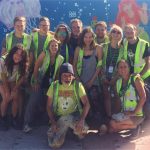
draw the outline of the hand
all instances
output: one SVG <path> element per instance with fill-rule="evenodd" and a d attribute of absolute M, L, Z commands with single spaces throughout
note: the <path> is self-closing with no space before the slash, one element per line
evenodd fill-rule
<path fill-rule="evenodd" d="M 83 130 L 84 125 L 84 121 L 85 120 L 81 119 L 76 123 L 75 130 L 77 133 L 81 133 Z"/>
<path fill-rule="evenodd" d="M 56 123 L 52 123 L 51 128 L 53 132 L 55 132 L 59 129 L 58 128 Z"/>
<path fill-rule="evenodd" d="M 137 115 L 133 112 L 135 111 L 128 111 L 124 112 L 125 115 L 130 116 L 135 116 Z"/>

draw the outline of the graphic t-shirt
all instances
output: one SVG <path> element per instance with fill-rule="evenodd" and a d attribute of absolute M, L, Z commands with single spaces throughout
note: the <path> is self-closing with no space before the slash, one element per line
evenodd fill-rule
<path fill-rule="evenodd" d="M 58 98 L 57 111 L 57 115 L 67 115 L 77 111 L 78 109 L 77 101 L 75 95 L 73 88 L 73 84 L 72 84 L 69 86 L 65 86 L 61 84 L 60 84 L 58 88 Z M 79 91 L 79 96 L 81 99 L 81 97 L 86 95 L 83 85 L 80 82 L 79 84 L 79 88 L 78 93 Z M 51 85 L 47 93 L 47 96 L 52 97 L 53 97 L 53 88 Z"/>
<path fill-rule="evenodd" d="M 131 73 L 134 73 L 134 66 L 135 56 L 137 45 L 139 41 L 139 38 L 136 43 L 132 44 L 128 43 L 128 49 L 127 47 L 128 51 L 128 56 L 127 57 L 130 64 L 130 67 Z M 148 48 L 148 44 L 146 44 L 144 53 L 142 57 L 143 59 L 149 56 L 150 56 L 150 50 Z"/>

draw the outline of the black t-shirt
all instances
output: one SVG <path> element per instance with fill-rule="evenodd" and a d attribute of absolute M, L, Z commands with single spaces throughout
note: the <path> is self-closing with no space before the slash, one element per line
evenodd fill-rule
<path fill-rule="evenodd" d="M 107 79 L 111 80 L 112 76 L 114 72 L 114 70 L 116 66 L 119 55 L 119 48 L 112 48 L 109 44 L 108 49 L 106 61 L 106 75 Z"/>
<path fill-rule="evenodd" d="M 55 64 L 51 65 L 50 64 L 44 76 L 41 84 L 41 88 L 44 89 L 48 89 L 51 83 L 53 76 L 55 68 Z"/>
<path fill-rule="evenodd" d="M 135 54 L 138 42 L 139 42 L 139 38 L 136 43 L 132 44 L 128 43 L 128 48 L 127 46 L 128 53 L 126 54 L 128 54 L 127 58 L 130 64 L 131 69 L 130 67 L 131 74 L 132 73 L 134 73 L 134 66 Z M 143 59 L 149 56 L 150 56 L 150 49 L 148 49 L 148 42 L 145 47 L 145 49 L 144 53 L 142 57 Z"/>

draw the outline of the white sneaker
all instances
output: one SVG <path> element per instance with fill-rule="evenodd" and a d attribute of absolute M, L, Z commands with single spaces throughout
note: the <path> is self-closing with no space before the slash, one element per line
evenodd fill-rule
<path fill-rule="evenodd" d="M 32 129 L 28 124 L 26 124 L 23 129 L 23 132 L 28 133 L 33 130 Z"/>

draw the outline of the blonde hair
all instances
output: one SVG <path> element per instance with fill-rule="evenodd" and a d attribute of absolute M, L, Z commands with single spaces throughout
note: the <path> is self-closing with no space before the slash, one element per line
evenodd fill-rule
<path fill-rule="evenodd" d="M 113 24 L 110 29 L 109 36 L 111 42 L 112 37 L 111 36 L 111 32 L 115 29 L 119 31 L 120 31 L 121 35 L 121 40 L 123 37 L 123 31 L 121 27 L 115 24 Z"/>

